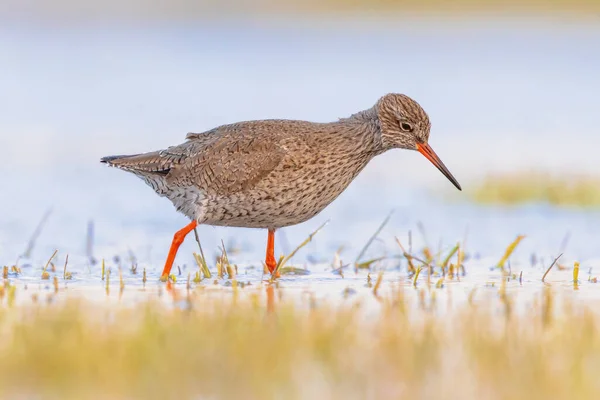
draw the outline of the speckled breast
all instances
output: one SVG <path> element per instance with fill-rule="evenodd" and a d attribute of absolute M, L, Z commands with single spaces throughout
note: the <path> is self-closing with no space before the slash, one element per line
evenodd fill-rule
<path fill-rule="evenodd" d="M 199 200 L 200 207 L 196 207 L 196 217 L 199 222 L 211 225 L 257 228 L 277 228 L 301 223 L 313 217 L 320 212 L 343 192 L 360 171 L 364 168 L 370 159 L 367 155 L 346 155 L 321 157 L 293 168 L 288 168 L 284 165 L 273 172 L 253 188 L 244 192 L 226 196 L 208 196 Z"/>

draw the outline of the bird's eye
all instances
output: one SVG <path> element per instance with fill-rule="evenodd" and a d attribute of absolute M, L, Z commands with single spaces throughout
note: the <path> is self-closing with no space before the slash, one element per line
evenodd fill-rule
<path fill-rule="evenodd" d="M 406 132 L 412 132 L 413 130 L 413 128 L 411 124 L 404 122 L 403 121 L 400 125 L 401 129 Z"/>

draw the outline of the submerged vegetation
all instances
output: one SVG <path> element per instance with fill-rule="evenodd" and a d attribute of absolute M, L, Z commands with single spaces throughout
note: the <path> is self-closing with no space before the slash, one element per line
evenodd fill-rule
<path fill-rule="evenodd" d="M 529 173 L 516 173 L 491 175 L 485 178 L 481 184 L 471 192 L 472 198 L 477 202 L 487 204 L 497 204 L 510 205 L 528 203 L 546 203 L 559 206 L 588 207 L 600 207 L 600 178 L 581 175 L 559 176 L 541 172 L 533 172 Z"/>

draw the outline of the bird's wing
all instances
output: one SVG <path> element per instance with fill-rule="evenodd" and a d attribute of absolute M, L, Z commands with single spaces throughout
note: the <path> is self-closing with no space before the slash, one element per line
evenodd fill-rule
<path fill-rule="evenodd" d="M 283 160 L 287 152 L 280 139 L 281 136 L 271 129 L 266 130 L 255 124 L 238 124 L 221 127 L 201 134 L 192 133 L 187 135 L 188 141 L 181 145 L 168 148 L 160 153 L 161 158 L 168 160 L 173 165 L 167 178 L 170 182 L 188 185 L 195 185 L 207 192 L 222 195 L 229 195 L 244 191 L 254 186 L 273 171 Z"/>

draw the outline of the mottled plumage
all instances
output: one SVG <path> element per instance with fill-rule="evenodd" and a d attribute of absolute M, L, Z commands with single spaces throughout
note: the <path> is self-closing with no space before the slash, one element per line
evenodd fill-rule
<path fill-rule="evenodd" d="M 162 150 L 138 155 L 105 157 L 101 161 L 139 176 L 159 194 L 170 199 L 178 210 L 199 224 L 274 229 L 304 222 L 317 214 L 340 195 L 343 191 L 372 158 L 390 149 L 401 148 L 421 151 L 459 188 L 458 184 L 428 146 L 430 123 L 427 114 L 415 101 L 402 94 L 389 94 L 384 96 L 371 108 L 335 122 L 324 123 L 290 120 L 267 120 L 242 122 L 221 126 L 203 133 L 189 133 L 184 143 Z"/>

